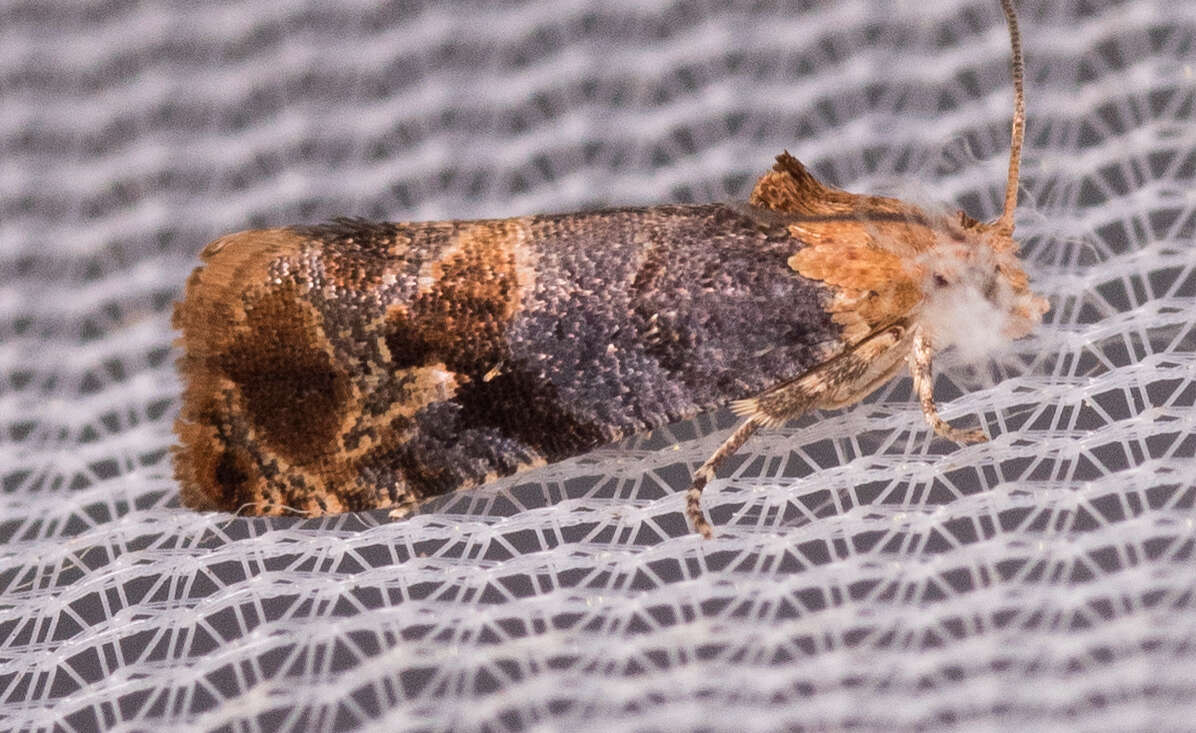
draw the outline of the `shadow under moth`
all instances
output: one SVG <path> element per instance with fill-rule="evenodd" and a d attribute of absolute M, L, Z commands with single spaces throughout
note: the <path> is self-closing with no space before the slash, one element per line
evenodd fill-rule
<path fill-rule="evenodd" d="M 985 440 L 982 430 L 960 431 L 940 419 L 932 394 L 932 355 L 943 348 L 1019 338 L 1037 326 L 1048 303 L 1031 292 L 1012 237 L 1024 119 L 1020 39 L 1011 0 L 1002 0 L 1011 38 L 1015 102 L 1009 170 L 1002 215 L 984 224 L 961 212 L 929 211 L 892 198 L 854 194 L 823 184 L 787 152 L 758 180 L 747 202 L 642 207 L 488 220 L 385 223 L 343 218 L 327 224 L 247 231 L 219 238 L 204 249 L 172 321 L 182 332 L 179 366 L 185 385 L 174 460 L 184 504 L 254 514 L 323 514 L 383 508 L 404 514 L 422 500 L 582 453 L 607 443 L 729 403 L 744 421 L 693 475 L 685 511 L 696 532 L 713 535 L 699 498 L 718 467 L 755 432 L 813 409 L 844 407 L 863 398 L 908 366 L 924 416 L 937 434 L 959 442 Z"/>

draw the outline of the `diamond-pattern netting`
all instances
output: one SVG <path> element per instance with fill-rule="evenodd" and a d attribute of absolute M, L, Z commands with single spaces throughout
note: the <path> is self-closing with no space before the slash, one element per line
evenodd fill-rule
<path fill-rule="evenodd" d="M 979 217 L 995 214 L 1003 186 L 1010 103 L 1007 39 L 996 0 L 782 2 L 230 3 L 0 3 L 0 729 L 267 729 L 610 730 L 956 727 L 1186 729 L 1196 715 L 1196 80 L 1196 5 L 1161 0 L 1022 2 L 1030 121 L 1018 229 L 1036 288 L 1053 302 L 1044 327 L 989 366 L 943 358 L 938 390 L 947 419 L 988 425 L 992 442 L 961 448 L 930 438 L 904 378 L 852 410 L 812 415 L 757 437 L 712 486 L 706 502 L 720 535 L 706 543 L 687 533 L 679 490 L 734 422 L 724 411 L 426 506 L 411 520 L 390 524 L 381 512 L 306 521 L 194 513 L 179 506 L 167 454 L 178 397 L 168 312 L 202 244 L 226 231 L 352 215 L 399 219 L 512 215 L 599 205 L 737 199 L 785 147 L 834 184 L 960 204 Z"/>

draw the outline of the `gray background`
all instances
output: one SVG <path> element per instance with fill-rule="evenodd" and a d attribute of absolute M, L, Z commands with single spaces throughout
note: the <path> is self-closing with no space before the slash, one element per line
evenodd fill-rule
<path fill-rule="evenodd" d="M 309 520 L 201 515 L 179 507 L 168 462 L 178 402 L 169 309 L 204 242 L 228 231 L 354 215 L 393 219 L 502 216 L 604 205 L 739 199 L 785 147 L 839 186 L 961 205 L 980 218 L 996 214 L 1003 185 L 1010 104 L 1007 40 L 996 0 L 783 2 L 152 3 L 114 0 L 91 3 L 0 3 L 0 729 L 104 729 L 767 730 L 784 727 L 1189 729 L 1196 716 L 1196 436 L 1196 253 L 1195 4 L 1160 1 L 1023 2 L 1029 126 L 1018 231 L 1035 285 L 1054 305 L 1042 329 L 987 366 L 945 358 L 937 392 L 949 420 L 986 424 L 994 441 L 962 449 L 930 437 L 903 378 L 852 410 L 815 414 L 756 438 L 706 494 L 719 537 L 704 543 L 686 532 L 679 491 L 733 423 L 725 411 L 427 506 L 409 522 L 387 523 L 382 512 Z"/>

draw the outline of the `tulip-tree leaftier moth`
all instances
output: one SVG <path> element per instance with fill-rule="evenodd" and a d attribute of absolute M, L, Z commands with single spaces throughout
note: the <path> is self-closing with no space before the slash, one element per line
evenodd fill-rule
<path fill-rule="evenodd" d="M 1002 0 L 1012 42 L 1015 107 L 1003 214 L 991 222 L 915 206 L 892 198 L 854 194 L 823 184 L 787 152 L 758 180 L 747 202 L 642 207 L 489 220 L 388 223 L 343 219 L 320 225 L 245 231 L 209 243 L 173 317 L 182 333 L 180 367 L 185 387 L 174 462 L 185 505 L 255 514 L 322 514 L 384 508 L 402 515 L 422 500 L 575 455 L 618 439 L 728 404 L 745 420 L 696 472 L 686 495 L 686 513 L 697 533 L 712 536 L 700 504 L 702 489 L 752 433 L 816 408 L 837 408 L 857 402 L 908 366 L 925 417 L 936 433 L 960 443 L 986 439 L 982 431 L 953 428 L 939 417 L 932 392 L 932 355 L 951 345 L 967 349 L 1027 335 L 1038 323 L 1048 304 L 1031 292 L 1012 237 L 1024 119 L 1020 40 L 1011 0 Z"/>

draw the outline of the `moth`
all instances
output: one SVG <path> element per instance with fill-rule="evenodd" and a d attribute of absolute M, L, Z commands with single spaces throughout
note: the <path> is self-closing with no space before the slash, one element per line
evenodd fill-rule
<path fill-rule="evenodd" d="M 386 507 L 401 516 L 424 499 L 579 454 L 624 437 L 728 404 L 744 421 L 694 474 L 684 508 L 695 531 L 708 538 L 713 532 L 701 509 L 701 494 L 717 470 L 754 432 L 814 409 L 850 406 L 908 367 L 925 417 L 936 433 L 959 443 L 985 440 L 983 431 L 955 429 L 940 418 L 932 392 L 934 352 L 954 345 L 972 350 L 1030 333 L 1049 306 L 1031 291 L 1013 236 L 1024 111 L 1020 38 L 1011 0 L 1002 0 L 1011 38 L 1015 105 L 1004 212 L 994 221 L 922 208 L 892 198 L 855 194 L 822 183 L 787 152 L 758 180 L 747 202 L 657 206 L 487 220 L 389 223 L 340 218 L 327 224 L 247 231 L 218 238 L 204 249 L 172 321 L 181 332 L 179 368 L 185 384 L 174 462 L 183 502 L 190 507 L 258 514 L 324 514 Z"/>

